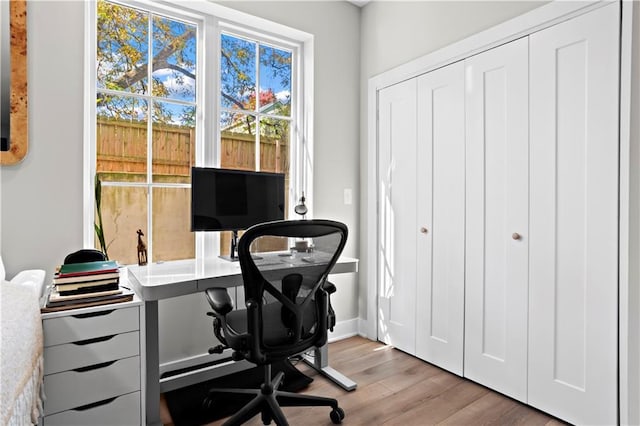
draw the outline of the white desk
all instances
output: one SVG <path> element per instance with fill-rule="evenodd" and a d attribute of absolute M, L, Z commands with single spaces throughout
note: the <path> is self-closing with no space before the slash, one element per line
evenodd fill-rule
<path fill-rule="evenodd" d="M 129 281 L 145 304 L 146 384 L 146 424 L 160 424 L 159 409 L 159 398 L 161 392 L 193 383 L 193 376 L 197 374 L 202 381 L 247 368 L 252 365 L 245 361 L 241 362 L 226 361 L 216 365 L 190 369 L 186 372 L 161 380 L 160 375 L 158 316 L 158 300 L 202 292 L 209 288 L 216 287 L 230 288 L 242 285 L 242 277 L 239 262 L 231 262 L 217 258 L 198 260 L 193 259 L 156 263 L 143 266 L 128 267 Z M 347 390 L 354 390 L 357 384 L 328 366 L 326 345 L 315 350 L 313 361 L 308 363 Z M 353 258 L 340 257 L 331 274 L 358 272 L 358 260 Z M 309 267 L 299 259 L 290 259 L 273 255 L 278 260 L 273 263 L 273 268 L 286 268 Z"/>

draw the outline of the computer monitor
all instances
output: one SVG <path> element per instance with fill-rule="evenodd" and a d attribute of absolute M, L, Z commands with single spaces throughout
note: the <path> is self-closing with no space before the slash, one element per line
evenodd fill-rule
<path fill-rule="evenodd" d="M 258 223 L 284 219 L 285 199 L 285 175 L 280 173 L 254 172 L 216 168 L 192 167 L 191 174 L 191 231 L 232 231 L 231 252 L 228 259 L 236 260 L 235 250 L 237 245 L 237 231 L 246 229 Z"/>

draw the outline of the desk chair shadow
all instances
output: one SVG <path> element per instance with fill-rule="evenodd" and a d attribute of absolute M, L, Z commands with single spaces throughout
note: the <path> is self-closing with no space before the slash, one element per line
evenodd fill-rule
<path fill-rule="evenodd" d="M 241 424 L 261 412 L 263 424 L 269 424 L 274 419 L 277 425 L 288 425 L 281 407 L 292 406 L 331 406 L 330 419 L 334 424 L 341 423 L 345 416 L 336 399 L 279 391 L 284 374 L 280 372 L 272 379 L 271 364 L 301 353 L 313 347 L 325 345 L 328 331 L 335 319 L 329 317 L 329 291 L 336 289 L 327 280 L 328 275 L 339 257 L 345 245 L 348 231 L 343 223 L 325 220 L 298 220 L 270 222 L 253 226 L 244 233 L 239 242 L 238 251 L 244 286 L 246 309 L 233 310 L 232 300 L 224 288 L 211 288 L 206 291 L 206 296 L 213 312 L 207 313 L 214 317 L 213 324 L 214 333 L 223 346 L 233 349 L 233 360 L 246 360 L 264 367 L 264 382 L 259 389 L 211 389 L 205 403 L 215 410 L 215 395 L 221 393 L 254 394 L 254 398 L 226 422 L 225 426 Z M 291 259 L 291 268 L 274 268 L 272 263 L 252 258 L 251 251 L 265 251 L 263 247 L 290 247 L 292 239 L 302 238 L 314 244 L 313 252 L 296 254 L 297 259 Z M 218 352 L 220 347 L 209 350 Z"/>

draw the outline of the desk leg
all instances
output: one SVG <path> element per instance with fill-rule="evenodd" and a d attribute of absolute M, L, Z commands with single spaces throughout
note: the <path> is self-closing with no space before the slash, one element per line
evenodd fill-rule
<path fill-rule="evenodd" d="M 160 416 L 160 393 L 159 370 L 159 337 L 158 314 L 158 301 L 145 301 L 146 348 L 146 421 L 147 425 L 161 425 Z"/>
<path fill-rule="evenodd" d="M 326 344 L 321 347 L 314 349 L 313 357 L 304 356 L 303 358 L 305 362 L 311 366 L 324 376 L 328 378 L 341 387 L 346 390 L 349 391 L 355 390 L 357 384 L 353 381 L 328 365 L 328 344 Z"/>

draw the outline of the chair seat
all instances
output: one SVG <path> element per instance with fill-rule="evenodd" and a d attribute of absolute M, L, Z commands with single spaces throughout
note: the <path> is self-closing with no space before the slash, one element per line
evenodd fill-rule
<path fill-rule="evenodd" d="M 282 323 L 280 312 L 282 307 L 278 304 L 263 305 L 263 338 L 265 345 L 272 346 L 280 346 L 290 343 L 289 329 Z M 247 319 L 246 310 L 242 309 L 238 309 L 228 313 L 226 316 L 227 326 L 236 333 L 241 334 L 247 332 Z M 315 310 L 311 309 L 304 310 L 303 325 L 305 331 L 308 333 L 316 321 L 316 315 Z"/>

